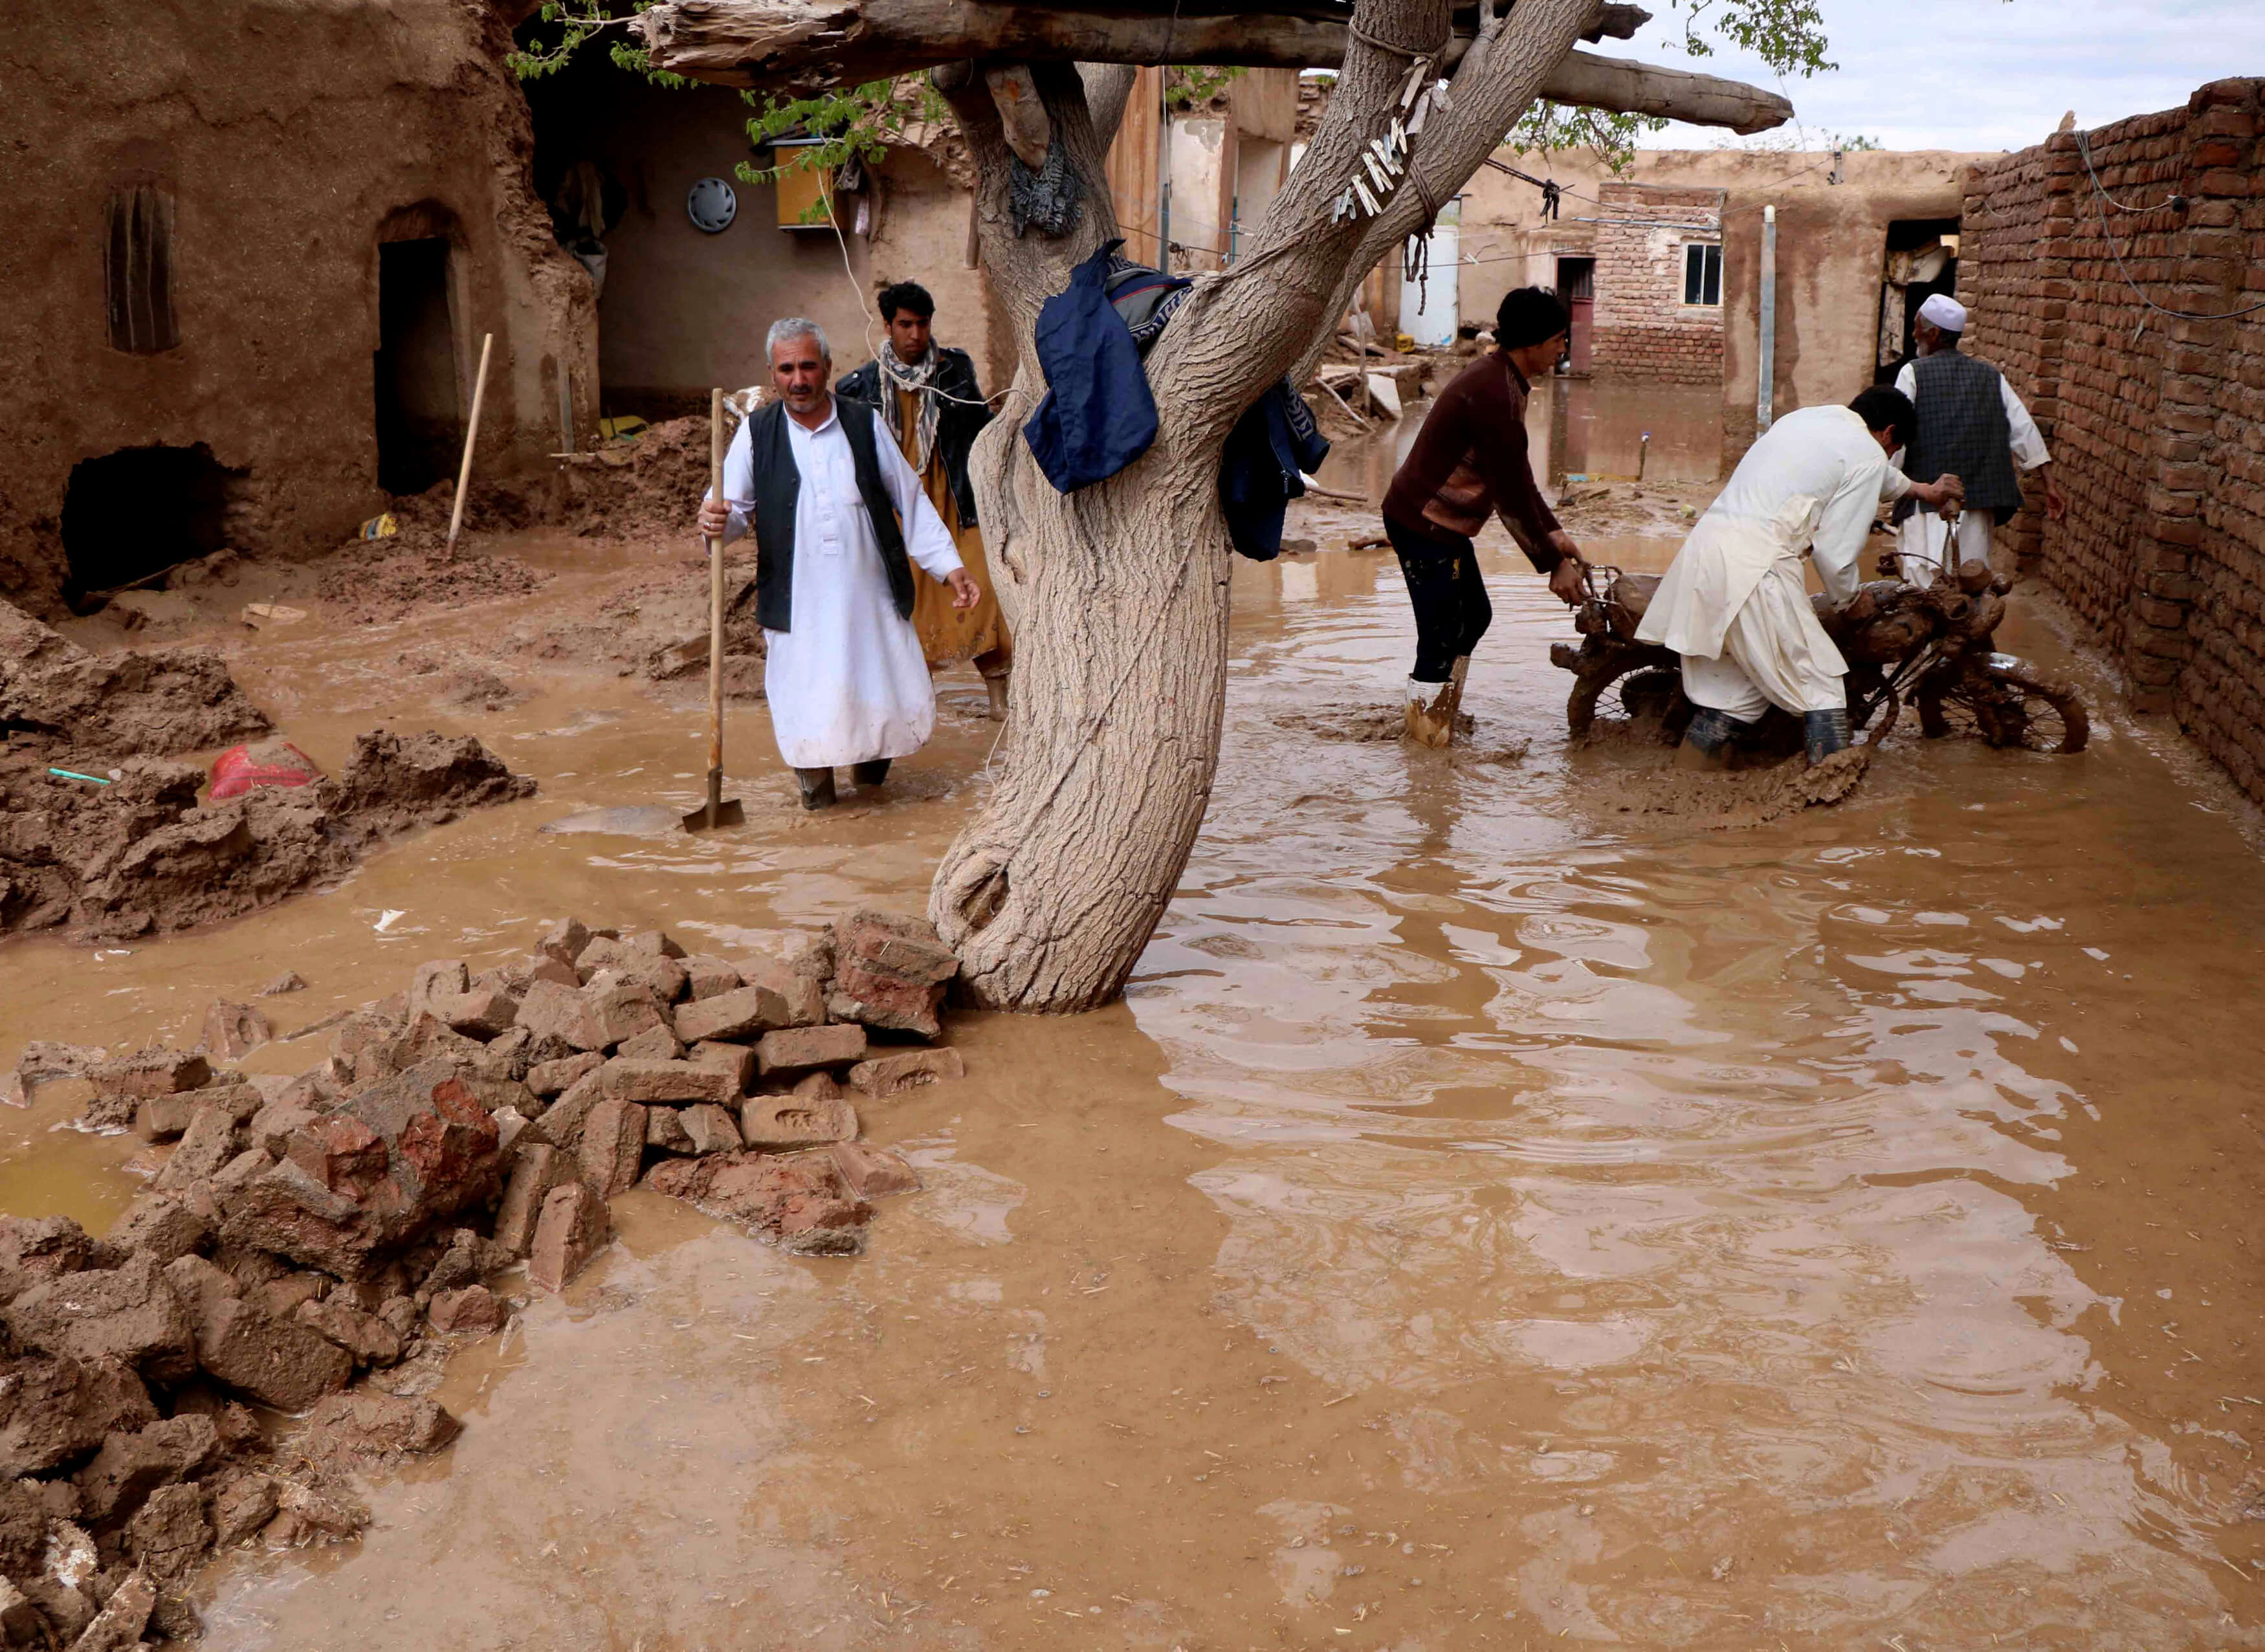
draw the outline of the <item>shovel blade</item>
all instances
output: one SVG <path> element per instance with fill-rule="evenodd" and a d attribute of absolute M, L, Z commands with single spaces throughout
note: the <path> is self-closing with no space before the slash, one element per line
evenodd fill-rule
<path fill-rule="evenodd" d="M 745 822 L 744 807 L 739 799 L 727 799 L 717 805 L 711 817 L 710 806 L 704 804 L 681 818 L 685 831 L 695 833 L 724 827 L 742 826 Z"/>

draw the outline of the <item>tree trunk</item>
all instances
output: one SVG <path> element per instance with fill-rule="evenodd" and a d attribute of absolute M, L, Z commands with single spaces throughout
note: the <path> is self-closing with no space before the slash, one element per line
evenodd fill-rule
<path fill-rule="evenodd" d="M 996 106 L 980 77 L 941 76 L 978 165 L 977 213 L 987 265 L 1022 347 L 1015 389 L 977 444 L 971 465 L 994 582 L 1016 639 L 1016 673 L 999 781 L 987 807 L 943 857 L 929 909 L 979 1002 L 1058 1012 L 1091 1008 L 1117 995 L 1177 884 L 1206 806 L 1218 753 L 1227 655 L 1227 540 L 1217 501 L 1218 455 L 1162 433 L 1149 454 L 1113 478 L 1067 497 L 1057 492 L 1031 458 L 1020 430 L 1045 389 L 1031 339 L 1038 307 L 1067 283 L 1071 267 L 1118 232 L 1105 184 L 1105 137 L 1095 127 L 1079 76 L 1067 65 L 1037 64 L 1033 72 L 1045 113 L 1088 189 L 1082 222 L 1063 241 L 1014 237 L 1008 224 L 1006 138 Z M 1103 114 L 1122 111 L 1121 88 L 1109 85 Z"/>

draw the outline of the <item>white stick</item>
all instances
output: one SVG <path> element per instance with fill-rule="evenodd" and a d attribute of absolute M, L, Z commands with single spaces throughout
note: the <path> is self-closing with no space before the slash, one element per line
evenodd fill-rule
<path fill-rule="evenodd" d="M 484 385 L 493 334 L 484 334 L 482 350 L 477 375 L 475 391 L 460 467 L 444 558 L 452 559 L 465 507 L 471 462 L 484 401 Z"/>

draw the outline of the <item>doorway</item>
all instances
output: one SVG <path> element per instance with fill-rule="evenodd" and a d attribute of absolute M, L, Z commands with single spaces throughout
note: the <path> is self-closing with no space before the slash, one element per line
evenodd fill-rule
<path fill-rule="evenodd" d="M 452 462 L 462 436 L 455 346 L 448 296 L 449 242 L 441 237 L 382 242 L 379 247 L 379 346 L 373 358 L 379 485 L 388 494 L 420 494 L 452 473 Z"/>
<path fill-rule="evenodd" d="M 79 462 L 69 477 L 60 526 L 69 568 L 64 596 L 74 607 L 90 593 L 108 593 L 181 563 L 212 554 L 226 547 L 224 522 L 230 472 L 219 463 L 207 445 L 185 448 L 157 446 L 124 449 Z"/>
<path fill-rule="evenodd" d="M 1899 368 L 1914 354 L 1913 327 L 1921 304 L 1936 292 L 1955 296 L 1956 287 L 1960 219 L 1892 220 L 1887 227 L 1874 382 L 1891 383 Z"/>
<path fill-rule="evenodd" d="M 1595 259 L 1591 257 L 1561 257 L 1556 260 L 1558 295 L 1565 303 L 1571 318 L 1565 355 L 1560 362 L 1560 371 L 1584 378 L 1590 375 L 1593 330 L 1594 281 Z"/>

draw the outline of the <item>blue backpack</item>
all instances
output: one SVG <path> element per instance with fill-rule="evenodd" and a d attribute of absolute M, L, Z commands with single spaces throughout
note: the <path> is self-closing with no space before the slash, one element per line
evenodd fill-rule
<path fill-rule="evenodd" d="M 1027 446 L 1048 480 L 1064 494 L 1108 478 L 1140 457 L 1153 443 L 1158 428 L 1157 414 L 1134 338 L 1108 291 L 1111 256 L 1123 243 L 1112 240 L 1076 267 L 1067 289 L 1045 301 L 1036 324 L 1035 347 L 1049 388 L 1047 394 L 1023 429 Z"/>

